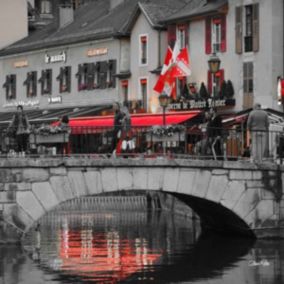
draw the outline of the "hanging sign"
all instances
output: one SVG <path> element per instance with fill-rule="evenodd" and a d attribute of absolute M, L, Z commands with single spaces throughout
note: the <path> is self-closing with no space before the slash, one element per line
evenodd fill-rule
<path fill-rule="evenodd" d="M 65 63 L 67 58 L 66 53 L 67 52 L 63 51 L 59 54 L 55 55 L 50 55 L 46 53 L 45 56 L 45 63 L 49 64 L 50 63 L 64 62 Z"/>

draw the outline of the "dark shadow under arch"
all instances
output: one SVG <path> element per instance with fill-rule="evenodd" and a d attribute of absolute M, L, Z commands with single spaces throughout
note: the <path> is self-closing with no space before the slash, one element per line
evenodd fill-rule
<path fill-rule="evenodd" d="M 177 193 L 168 193 L 173 195 L 177 198 L 182 201 L 190 207 L 200 217 L 202 229 L 203 233 L 210 231 L 214 231 L 220 233 L 224 235 L 236 235 L 254 238 L 256 237 L 250 227 L 238 216 L 232 211 L 226 208 L 220 204 L 201 198 L 183 194 Z"/>

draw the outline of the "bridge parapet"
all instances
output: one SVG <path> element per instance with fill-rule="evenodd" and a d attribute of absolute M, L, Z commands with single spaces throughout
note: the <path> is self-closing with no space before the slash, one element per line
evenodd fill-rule
<path fill-rule="evenodd" d="M 0 161 L 0 210 L 5 221 L 22 231 L 28 230 L 39 218 L 62 202 L 79 197 L 126 190 L 143 191 L 157 191 L 175 195 L 190 206 L 197 212 L 203 221 L 204 229 L 209 227 L 224 231 L 237 231 L 247 234 L 253 233 L 259 237 L 284 237 L 284 201 L 282 197 L 284 172 L 284 167 L 270 163 L 264 163 L 259 165 L 238 161 L 208 161 L 180 159 L 100 159 L 82 158 L 27 159 L 4 159 Z"/>

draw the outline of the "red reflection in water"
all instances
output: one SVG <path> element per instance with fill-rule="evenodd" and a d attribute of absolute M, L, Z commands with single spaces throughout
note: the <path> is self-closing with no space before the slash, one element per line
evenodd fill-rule
<path fill-rule="evenodd" d="M 60 256 L 62 263 L 60 270 L 68 272 L 87 279 L 96 281 L 96 283 L 116 283 L 128 277 L 132 274 L 142 270 L 146 266 L 152 265 L 161 255 L 161 253 L 153 253 L 147 246 L 146 240 L 142 238 L 138 238 L 131 241 L 127 239 L 121 239 L 119 232 L 115 231 L 104 233 L 95 233 L 90 229 L 78 231 L 71 231 L 66 229 L 60 231 Z"/>

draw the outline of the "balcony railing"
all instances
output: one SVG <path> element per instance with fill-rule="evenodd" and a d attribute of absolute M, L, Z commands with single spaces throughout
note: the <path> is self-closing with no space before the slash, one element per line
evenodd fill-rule
<path fill-rule="evenodd" d="M 259 155 L 259 161 L 264 160 L 278 162 L 282 162 L 284 155 L 284 136 L 283 131 L 274 131 L 251 133 L 249 138 L 246 129 L 204 129 L 198 126 L 189 128 L 169 126 L 168 131 L 158 131 L 152 127 L 132 127 L 130 132 L 122 134 L 118 137 L 112 128 L 100 127 L 79 127 L 73 128 L 69 131 L 65 131 L 58 133 L 39 133 L 33 130 L 28 136 L 28 147 L 24 156 L 38 158 L 52 157 L 86 156 L 110 158 L 117 157 L 129 157 L 156 158 L 162 156 L 171 158 L 209 159 L 220 160 L 244 160 L 251 161 L 255 159 L 255 155 Z M 11 129 L 0 129 L 1 142 L 0 149 L 1 156 L 9 158 L 23 157 L 23 153 L 19 154 L 18 147 L 17 138 Z M 121 146 L 119 152 L 113 151 L 118 149 L 118 142 Z M 131 147 L 122 147 L 129 144 Z M 173 132 L 172 129 L 178 129 Z"/>

